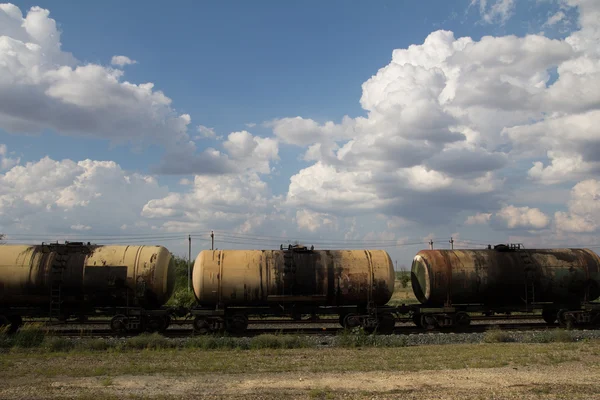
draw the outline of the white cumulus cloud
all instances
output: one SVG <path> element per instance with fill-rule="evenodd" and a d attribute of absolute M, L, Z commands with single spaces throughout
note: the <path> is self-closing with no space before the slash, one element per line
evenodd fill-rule
<path fill-rule="evenodd" d="M 137 64 L 137 60 L 133 60 L 126 56 L 121 55 L 117 55 L 112 57 L 111 62 L 112 65 L 119 66 L 121 67 L 127 65 Z"/>
<path fill-rule="evenodd" d="M 495 36 L 485 36 L 477 40 L 467 37 L 456 38 L 451 31 L 436 31 L 428 35 L 422 43 L 393 51 L 391 62 L 363 83 L 360 103 L 367 115 L 363 117 L 344 117 L 341 122 L 328 121 L 320 122 L 300 116 L 277 119 L 267 124 L 281 142 L 305 148 L 303 160 L 313 163 L 291 177 L 285 205 L 318 212 L 343 215 L 354 212 L 368 213 L 377 210 L 391 216 L 424 222 L 446 222 L 465 210 L 474 217 L 468 223 L 482 222 L 481 209 L 497 210 L 510 201 L 516 180 L 514 169 L 530 179 L 528 185 L 564 183 L 588 178 L 600 172 L 600 145 L 597 119 L 600 108 L 600 83 L 599 31 L 593 22 L 600 13 L 600 7 L 588 1 L 573 2 L 561 6 L 579 8 L 579 28 L 562 39 L 552 39 L 539 34 Z M 472 1 L 487 22 L 505 22 L 515 11 L 515 2 L 506 0 L 486 1 Z M 546 226 L 549 222 L 531 211 L 529 222 L 518 226 Z"/>
<path fill-rule="evenodd" d="M 337 229 L 337 218 L 331 216 L 327 214 L 314 212 L 308 210 L 303 209 L 296 211 L 296 220 L 298 227 L 302 230 L 306 230 L 311 232 L 315 232 L 323 227 L 328 227 L 335 230 Z"/>
<path fill-rule="evenodd" d="M 494 23 L 505 24 L 508 20 L 513 15 L 516 2 L 515 0 L 497 0 L 488 2 L 488 0 L 471 0 L 471 6 L 479 4 L 479 10 L 483 21 L 489 24 Z"/>
<path fill-rule="evenodd" d="M 568 212 L 555 212 L 555 218 L 556 228 L 560 231 L 580 233 L 596 231 L 600 226 L 600 181 L 593 179 L 589 179 L 576 184 L 571 191 L 571 198 L 568 203 Z"/>
<path fill-rule="evenodd" d="M 465 224 L 469 225 L 484 224 L 489 222 L 491 218 L 492 214 L 493 213 L 477 213 L 477 214 L 470 216 L 468 216 L 465 222 Z"/>
<path fill-rule="evenodd" d="M 495 214 L 502 220 L 503 220 L 507 227 L 511 229 L 517 228 L 534 229 L 541 229 L 547 227 L 550 221 L 546 215 L 537 208 L 523 207 L 517 207 L 510 205 L 503 208 Z"/>
<path fill-rule="evenodd" d="M 137 84 L 126 81 L 122 70 L 96 64 L 83 64 L 70 53 L 64 52 L 60 41 L 61 35 L 48 10 L 33 6 L 24 17 L 19 7 L 4 3 L 0 8 L 0 128 L 14 134 L 35 134 L 48 129 L 64 135 L 104 138 L 118 144 L 130 143 L 136 146 L 155 144 L 163 147 L 165 152 L 162 162 L 155 168 L 157 172 L 172 173 L 224 173 L 236 170 L 235 163 L 212 148 L 200 152 L 187 131 L 192 118 L 187 114 L 180 114 L 172 107 L 172 100 L 150 82 Z M 124 56 L 115 56 L 112 60 L 113 65 L 122 66 L 136 62 Z"/>
<path fill-rule="evenodd" d="M 6 232 L 21 232 L 33 235 L 56 235 L 72 231 L 85 232 L 93 229 L 101 231 L 117 230 L 124 224 L 134 226 L 140 219 L 140 214 L 144 205 L 153 198 L 166 195 L 168 191 L 165 187 L 161 187 L 154 177 L 125 171 L 113 161 L 84 160 L 79 162 L 67 159 L 58 161 L 45 157 L 37 161 L 15 166 L 0 175 L 0 227 Z"/>

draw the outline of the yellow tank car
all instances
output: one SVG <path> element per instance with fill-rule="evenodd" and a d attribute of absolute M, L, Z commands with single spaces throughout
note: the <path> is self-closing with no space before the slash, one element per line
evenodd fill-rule
<path fill-rule="evenodd" d="M 198 304 L 205 306 L 232 306 L 236 305 L 251 306 L 267 305 L 276 302 L 298 302 L 332 306 L 355 305 L 384 305 L 389 301 L 393 293 L 395 276 L 392 262 L 388 253 L 382 250 L 318 250 L 308 251 L 254 250 L 205 250 L 200 253 L 195 261 L 192 280 L 194 291 Z"/>
<path fill-rule="evenodd" d="M 89 313 L 93 309 L 103 308 L 134 307 L 149 309 L 158 308 L 165 304 L 172 294 L 174 286 L 173 258 L 170 252 L 162 246 L 86 245 L 82 243 L 69 243 L 65 244 L 33 245 L 0 245 L 0 315 L 11 322 L 25 315 L 55 317 L 59 319 L 72 315 Z"/>
<path fill-rule="evenodd" d="M 204 250 L 198 256 L 194 265 L 192 280 L 197 306 L 190 313 L 195 316 L 194 328 L 197 333 L 205 333 L 224 329 L 232 333 L 241 333 L 247 329 L 249 315 L 292 317 L 297 320 L 308 314 L 313 318 L 323 314 L 338 315 L 340 324 L 348 328 L 360 326 L 389 333 L 394 330 L 395 320 L 389 309 L 382 308 L 390 299 L 393 293 L 395 276 L 392 262 L 387 252 L 380 250 L 315 250 L 300 246 L 290 246 L 286 249 L 274 250 Z"/>

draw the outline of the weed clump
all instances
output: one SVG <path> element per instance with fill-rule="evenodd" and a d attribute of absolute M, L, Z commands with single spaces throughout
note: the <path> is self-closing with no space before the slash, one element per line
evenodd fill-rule
<path fill-rule="evenodd" d="M 336 398 L 332 391 L 329 387 L 322 388 L 324 389 L 316 388 L 312 389 L 308 392 L 309 398 L 314 399 L 332 399 Z"/>
<path fill-rule="evenodd" d="M 357 327 L 349 331 L 345 330 L 335 338 L 337 346 L 346 348 L 369 347 L 403 347 L 407 345 L 407 340 L 405 336 L 391 335 L 375 335 L 367 333 L 363 328 Z"/>
<path fill-rule="evenodd" d="M 0 332 L 0 348 L 9 348 L 13 347 L 22 348 L 28 348 L 39 347 L 45 339 L 46 332 L 36 325 L 25 325 L 17 332 L 9 335 L 6 331 Z"/>
<path fill-rule="evenodd" d="M 149 333 L 144 333 L 137 336 L 132 337 L 127 339 L 123 347 L 126 349 L 135 349 L 139 350 L 146 349 L 163 349 L 170 348 L 174 347 L 173 343 L 163 336 L 157 333 L 147 334 Z"/>
<path fill-rule="evenodd" d="M 303 348 L 310 347 L 310 344 L 308 340 L 299 336 L 295 336 L 266 334 L 262 334 L 251 339 L 249 346 L 250 349 L 282 349 Z"/>
<path fill-rule="evenodd" d="M 534 337 L 534 341 L 538 343 L 552 343 L 561 342 L 559 343 L 573 342 L 574 340 L 573 334 L 569 331 L 561 329 L 557 329 L 559 330 L 554 330 L 546 331 Z"/>
<path fill-rule="evenodd" d="M 216 349 L 247 349 L 248 347 L 244 342 L 237 340 L 232 337 L 225 337 L 215 336 L 209 335 L 211 336 L 199 336 L 188 339 L 185 344 L 185 348 L 191 348 L 207 350 Z"/>
<path fill-rule="evenodd" d="M 79 343 L 79 347 L 85 350 L 100 351 L 105 351 L 112 348 L 116 347 L 114 344 L 106 340 L 97 338 L 95 339 L 87 339 Z"/>
<path fill-rule="evenodd" d="M 494 328 L 489 330 L 485 333 L 483 338 L 483 342 L 488 343 L 498 343 L 513 342 L 514 340 L 509 333 L 496 328 Z"/>
<path fill-rule="evenodd" d="M 72 350 L 76 347 L 76 343 L 66 338 L 54 336 L 48 336 L 50 337 L 45 337 L 41 345 L 45 350 L 52 352 L 64 352 Z"/>

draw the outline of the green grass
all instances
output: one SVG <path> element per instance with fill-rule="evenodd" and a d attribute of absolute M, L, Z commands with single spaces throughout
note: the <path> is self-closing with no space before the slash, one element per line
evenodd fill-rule
<path fill-rule="evenodd" d="M 520 375 L 543 370 L 554 372 L 576 368 L 581 373 L 597 374 L 600 361 L 600 339 L 581 342 L 518 343 L 494 343 L 400 347 L 314 348 L 271 348 L 284 343 L 271 337 L 267 337 L 256 343 L 267 344 L 267 348 L 239 349 L 206 349 L 201 347 L 111 350 L 104 352 L 81 350 L 66 352 L 41 352 L 33 348 L 14 348 L 0 354 L 0 379 L 3 383 L 0 393 L 1 398 L 29 398 L 43 392 L 47 398 L 109 399 L 118 398 L 188 398 L 203 391 L 218 398 L 265 398 L 269 399 L 290 398 L 318 399 L 349 398 L 371 399 L 408 397 L 417 399 L 432 398 L 496 398 L 492 388 L 478 388 L 473 393 L 447 387 L 437 388 L 426 383 L 415 386 L 377 389 L 371 384 L 369 389 L 348 388 L 336 380 L 344 380 L 347 373 L 354 373 L 354 379 L 394 379 L 386 377 L 402 376 L 406 373 L 424 371 L 424 382 L 433 382 L 438 370 L 443 375 L 462 374 L 457 370 L 504 367 L 509 371 L 518 370 Z M 502 398 L 513 399 L 542 397 L 587 399 L 596 396 L 600 386 L 593 381 L 573 382 L 573 386 L 548 382 L 538 384 L 534 379 L 527 383 L 508 387 Z M 259 391 L 227 391 L 243 382 L 259 385 Z M 279 388 L 273 383 L 267 383 L 265 389 L 260 389 L 260 382 L 276 380 L 279 375 L 291 382 Z M 312 383 L 312 378 L 329 375 L 328 379 Z M 160 379 L 159 389 L 148 383 Z M 35 393 L 31 388 L 31 382 L 35 382 Z M 303 382 L 296 389 L 295 381 Z"/>
<path fill-rule="evenodd" d="M 112 378 L 108 377 L 105 377 L 100 381 L 101 385 L 107 387 L 105 386 L 110 386 L 114 383 L 113 382 Z"/>
<path fill-rule="evenodd" d="M 342 331 L 342 333 L 338 335 L 336 345 L 340 347 L 348 348 L 371 347 L 403 347 L 407 345 L 407 341 L 406 337 L 399 335 L 372 335 L 368 334 L 361 328 L 355 328 L 350 331 Z"/>
<path fill-rule="evenodd" d="M 394 292 L 390 300 L 386 305 L 393 306 L 398 306 L 404 304 L 418 304 L 418 301 L 414 295 L 410 281 L 408 281 L 407 286 L 403 288 L 402 281 L 396 279 L 394 287 Z"/>
<path fill-rule="evenodd" d="M 168 306 L 190 308 L 196 303 L 195 297 L 191 288 L 191 281 L 190 284 L 190 290 L 188 290 L 188 260 L 174 255 L 174 261 L 175 269 L 174 267 L 175 282 L 173 294 L 166 304 Z M 193 271 L 193 260 L 192 263 L 190 272 Z"/>
<path fill-rule="evenodd" d="M 511 342 L 515 340 L 512 337 L 509 332 L 504 331 L 494 328 L 487 331 L 484 336 L 483 341 L 486 343 L 498 343 Z"/>
<path fill-rule="evenodd" d="M 19 349 L 3 354 L 0 378 L 38 375 L 49 377 L 62 375 L 75 377 L 114 376 L 133 374 L 175 374 L 228 373 L 232 374 L 249 372 L 258 373 L 268 373 L 288 371 L 320 372 L 369 371 L 410 371 L 473 368 L 487 368 L 507 366 L 554 365 L 576 360 L 584 364 L 597 365 L 600 361 L 600 341 L 591 341 L 586 343 L 556 343 L 536 344 L 506 343 L 405 347 L 363 347 L 359 349 L 339 348 L 319 348 L 283 349 L 264 348 L 253 350 L 208 350 L 198 348 L 127 351 L 48 353 Z"/>
<path fill-rule="evenodd" d="M 535 343 L 566 343 L 573 342 L 575 339 L 572 332 L 566 330 L 559 329 L 555 330 L 550 330 L 536 334 L 529 340 Z M 485 333 L 483 340 L 486 343 L 499 343 L 514 342 L 515 340 L 510 332 L 500 330 L 497 328 L 492 328 Z"/>
<path fill-rule="evenodd" d="M 561 342 L 566 343 L 574 341 L 573 333 L 569 331 L 560 329 L 561 330 L 553 330 L 545 332 L 539 337 L 538 341 L 541 343 L 548 343 Z"/>
<path fill-rule="evenodd" d="M 323 388 L 317 388 L 311 389 L 308 393 L 310 399 L 334 399 L 335 397 L 334 393 L 332 392 L 331 388 L 327 387 Z"/>

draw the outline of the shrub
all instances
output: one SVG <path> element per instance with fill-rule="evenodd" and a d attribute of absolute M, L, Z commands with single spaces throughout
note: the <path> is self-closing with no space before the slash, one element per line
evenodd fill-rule
<path fill-rule="evenodd" d="M 20 330 L 9 337 L 9 339 L 12 343 L 12 347 L 19 347 L 24 348 L 39 347 L 44 340 L 46 332 L 37 326 L 35 325 L 24 325 Z"/>
<path fill-rule="evenodd" d="M 386 335 L 368 334 L 361 326 L 348 331 L 344 331 L 336 337 L 336 345 L 340 347 L 350 348 L 361 347 L 403 347 L 407 345 L 407 339 L 405 336 L 397 335 Z"/>
<path fill-rule="evenodd" d="M 206 336 L 198 336 L 193 338 L 188 339 L 186 343 L 185 342 L 185 347 L 190 348 L 195 348 L 208 350 L 213 349 L 225 349 L 248 348 L 247 344 L 245 345 L 241 340 L 237 340 L 232 337 Z"/>
<path fill-rule="evenodd" d="M 102 351 L 108 350 L 110 348 L 116 348 L 117 346 L 109 341 L 102 339 L 86 339 L 78 343 L 78 347 L 85 350 Z"/>
<path fill-rule="evenodd" d="M 73 341 L 66 338 L 54 336 L 50 336 L 45 338 L 44 339 L 42 345 L 46 350 L 54 352 L 66 351 L 70 351 L 71 349 L 75 348 L 75 344 Z"/>
<path fill-rule="evenodd" d="M 282 348 L 282 342 L 281 338 L 275 335 L 269 334 L 261 334 L 251 339 L 250 346 L 251 349 L 273 349 Z"/>
<path fill-rule="evenodd" d="M 496 328 L 488 330 L 484 335 L 483 341 L 487 343 L 494 343 L 511 342 L 515 340 L 508 333 L 500 330 Z"/>
<path fill-rule="evenodd" d="M 560 329 L 556 330 L 552 330 L 543 332 L 541 334 L 534 336 L 534 341 L 540 343 L 566 342 L 570 342 L 574 341 L 572 333 L 566 330 Z"/>
<path fill-rule="evenodd" d="M 166 348 L 175 347 L 173 343 L 163 336 L 157 333 L 148 334 L 144 333 L 137 336 L 132 337 L 127 339 L 124 345 L 125 348 L 130 349 L 162 349 Z"/>
<path fill-rule="evenodd" d="M 167 303 L 168 306 L 182 307 L 189 308 L 193 306 L 196 301 L 192 290 L 188 291 L 188 260 L 182 257 L 174 256 L 174 270 L 175 282 L 173 294 Z"/>

